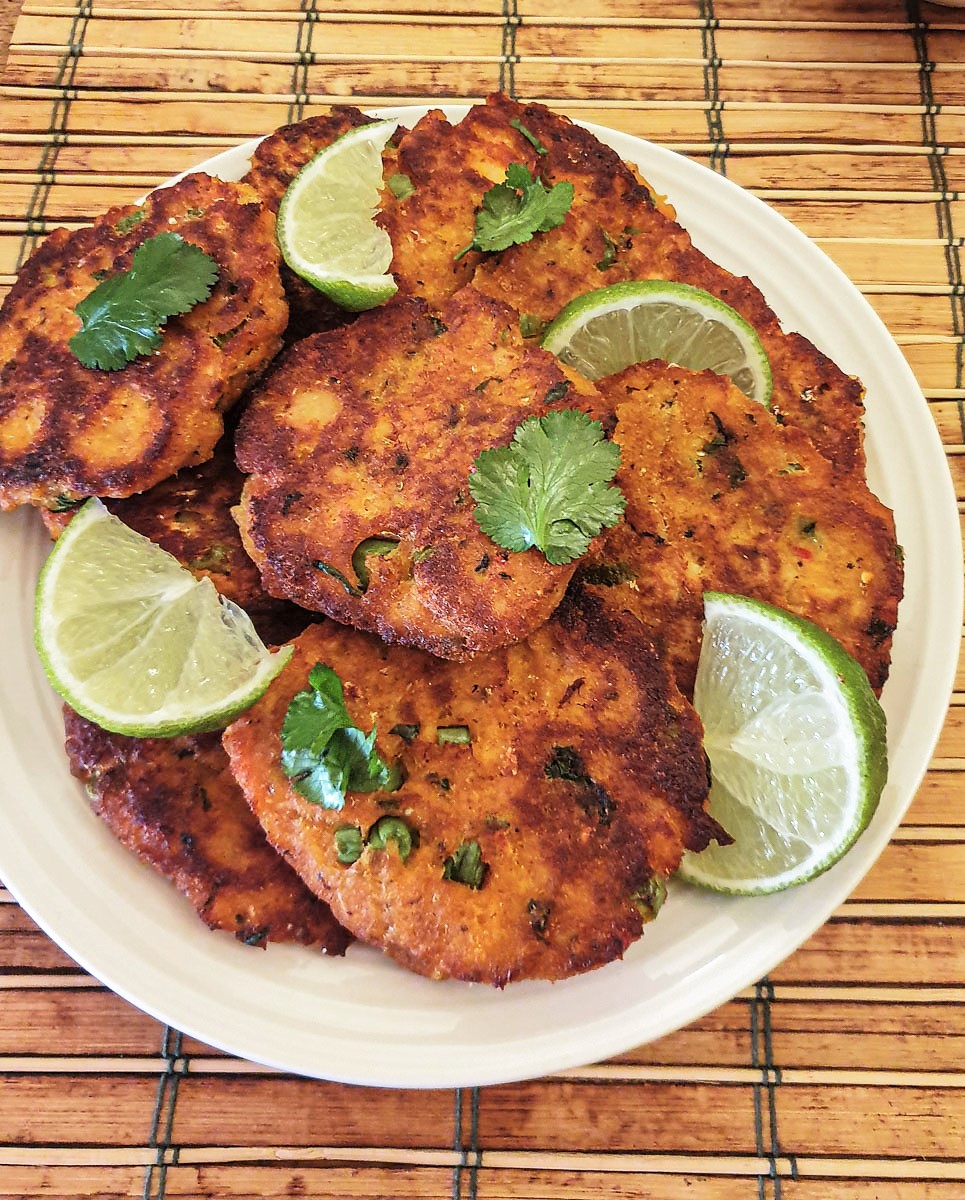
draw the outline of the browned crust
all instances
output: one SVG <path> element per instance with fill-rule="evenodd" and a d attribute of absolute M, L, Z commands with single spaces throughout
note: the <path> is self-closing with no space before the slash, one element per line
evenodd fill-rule
<path fill-rule="evenodd" d="M 516 426 L 527 416 L 561 405 L 592 407 L 597 394 L 585 381 L 567 376 L 552 356 L 522 343 L 515 312 L 466 288 L 431 318 L 423 302 L 403 297 L 339 330 L 307 339 L 291 350 L 255 394 L 240 424 L 236 446 L 239 465 L 249 476 L 237 515 L 248 552 L 259 566 L 266 590 L 351 625 L 455 659 L 522 638 L 549 618 L 575 568 L 550 565 L 538 550 L 514 554 L 499 548 L 476 527 L 468 482 L 476 454 L 488 447 L 509 443 Z M 370 536 L 398 539 L 398 549 L 388 557 L 368 559 L 371 580 L 363 594 L 351 559 L 356 548 Z"/>
<path fill-rule="evenodd" d="M 402 293 L 420 296 L 435 308 L 470 280 L 483 255 L 475 251 L 461 255 L 474 238 L 475 213 L 484 194 L 492 185 L 503 180 L 509 163 L 520 162 L 535 170 L 536 151 L 495 107 L 475 104 L 458 124 L 451 125 L 439 110 L 433 110 L 399 138 L 397 170 L 405 176 L 413 189 L 411 195 L 398 200 L 387 190 L 379 221 L 391 238 L 393 249 L 391 270 Z"/>
<path fill-rule="evenodd" d="M 223 739 L 237 777 L 271 840 L 354 933 L 418 973 L 498 985 L 520 978 L 563 978 L 618 958 L 643 931 L 645 903 L 633 903 L 676 867 L 685 845 L 697 850 L 722 833 L 705 812 L 707 770 L 696 716 L 677 691 L 640 626 L 630 617 L 604 613 L 599 603 L 578 594 L 566 599 L 557 617 L 528 640 L 466 663 L 447 662 L 329 625 L 311 628 L 296 641 L 293 660 L 259 703 L 226 731 Z M 379 751 L 403 767 L 406 781 L 396 793 L 349 794 L 340 812 L 309 804 L 292 789 L 280 768 L 280 729 L 287 707 L 317 661 L 331 665 L 344 679 L 347 708 L 361 727 L 377 726 Z M 354 826 L 364 835 L 387 813 L 402 817 L 417 834 L 418 844 L 404 864 L 395 850 L 366 849 L 351 866 L 338 861 L 333 835 L 341 826 Z M 488 870 L 478 890 L 444 877 L 444 862 L 464 842 L 477 841 Z M 547 775 L 547 765 L 561 746 L 578 754 L 586 779 L 581 783 Z M 438 726 L 466 724 L 472 745 L 438 745 Z M 420 726 L 411 743 L 390 731 L 399 724 Z"/>
<path fill-rule="evenodd" d="M 627 498 L 626 522 L 608 532 L 581 567 L 585 578 L 599 577 L 601 565 L 628 566 L 633 577 L 598 591 L 612 603 L 630 609 L 659 637 L 685 694 L 691 694 L 699 655 L 703 591 L 714 590 L 757 597 L 807 618 L 831 633 L 864 668 L 877 692 L 886 680 L 903 579 L 901 554 L 896 542 L 893 514 L 870 491 L 859 472 L 841 478 L 798 428 L 779 424 L 772 413 L 747 398 L 728 380 L 710 372 L 694 373 L 660 363 L 639 364 L 597 384 L 618 416 L 613 439 L 622 447 L 623 463 L 617 479 Z"/>
<path fill-rule="evenodd" d="M 55 230 L 28 261 L 0 309 L 0 508 L 27 503 L 49 508 L 88 495 L 123 496 L 143 491 L 181 468 L 207 460 L 222 434 L 222 414 L 276 354 L 288 314 L 278 275 L 278 254 L 270 218 L 249 188 L 194 174 L 150 196 L 143 207 L 143 218 L 126 233 L 117 231 L 118 223 L 138 212 L 134 207 L 115 208 L 81 231 Z M 100 272 L 126 271 L 139 244 L 161 231 L 175 231 L 216 259 L 221 274 L 209 299 L 166 323 L 160 349 L 114 373 L 83 367 L 67 344 L 81 324 L 73 308 L 95 288 Z"/>
<path fill-rule="evenodd" d="M 163 739 L 136 739 L 108 733 L 65 707 L 66 748 L 73 773 L 86 784 L 93 808 L 122 844 L 175 885 L 210 928 L 228 931 L 248 944 L 265 946 L 270 940 L 316 946 L 331 954 L 343 954 L 352 938 L 269 845 L 232 776 L 218 733 Z"/>

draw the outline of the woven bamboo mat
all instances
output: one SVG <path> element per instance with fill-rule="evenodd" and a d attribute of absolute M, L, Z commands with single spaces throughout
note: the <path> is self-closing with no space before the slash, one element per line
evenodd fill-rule
<path fill-rule="evenodd" d="M 80 971 L 0 889 L 0 1196 L 58 1196 L 591 1197 L 721 1200 L 960 1200 L 965 1190 L 965 690 L 956 691 L 930 771 L 897 837 L 856 893 L 803 948 L 751 989 L 688 1028 L 610 1062 L 513 1086 L 416 1093 L 373 1091 L 285 1076 L 220 1054 L 139 1013 Z M 410 0 L 385 7 L 370 0 L 81 0 L 27 1 L 14 31 L 0 98 L 0 289 L 48 228 L 82 222 L 216 151 L 336 100 L 365 104 L 476 99 L 497 88 L 674 147 L 765 198 L 821 245 L 859 285 L 900 343 L 925 392 L 961 499 L 965 493 L 965 11 L 890 0 L 542 0 Z"/>

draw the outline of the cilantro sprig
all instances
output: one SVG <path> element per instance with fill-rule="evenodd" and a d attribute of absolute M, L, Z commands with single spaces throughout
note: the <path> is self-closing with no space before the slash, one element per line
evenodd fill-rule
<path fill-rule="evenodd" d="M 145 240 L 134 253 L 130 268 L 102 280 L 73 310 L 82 321 L 82 329 L 69 340 L 70 349 L 85 367 L 113 371 L 121 369 L 140 355 L 148 354 L 160 345 L 162 327 L 170 317 L 185 313 L 209 296 L 219 274 L 218 264 L 201 249 L 172 232 L 163 232 Z"/>
<path fill-rule="evenodd" d="M 455 256 L 456 262 L 471 250 L 500 251 L 512 245 L 528 242 L 537 232 L 546 232 L 562 224 L 572 204 L 574 192 L 573 184 L 563 180 L 547 188 L 541 179 L 533 177 L 525 165 L 512 162 L 507 168 L 504 182 L 493 185 L 483 196 L 481 206 L 476 214 L 473 240 Z"/>
<path fill-rule="evenodd" d="M 565 564 L 585 553 L 592 538 L 621 519 L 626 501 L 618 487 L 608 486 L 620 465 L 620 447 L 605 438 L 601 424 L 577 409 L 563 409 L 527 419 L 516 429 L 511 445 L 482 451 L 475 460 L 475 469 L 469 478 L 469 489 L 476 503 L 474 514 L 480 529 L 499 545 L 515 552 L 537 547 L 552 565 Z"/>
<path fill-rule="evenodd" d="M 336 672 L 326 664 L 316 663 L 309 674 L 309 687 L 294 696 L 287 710 L 281 732 L 282 749 L 281 765 L 296 791 L 309 801 L 329 809 L 342 809 L 347 792 L 393 791 L 401 785 L 402 776 L 398 766 L 386 763 L 375 749 L 375 728 L 367 735 L 355 725 L 345 706 L 343 686 Z"/>

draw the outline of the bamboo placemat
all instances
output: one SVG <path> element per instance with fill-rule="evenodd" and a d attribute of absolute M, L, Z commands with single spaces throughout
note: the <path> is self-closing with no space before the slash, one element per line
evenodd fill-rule
<path fill-rule="evenodd" d="M 856 893 L 802 949 L 751 989 L 688 1028 L 605 1064 L 515 1086 L 400 1094 L 288 1077 L 218 1053 L 137 1012 L 78 969 L 0 889 L 0 1195 L 61 1196 L 590 1197 L 825 1200 L 960 1200 L 965 1194 L 965 728 L 962 691 L 956 691 L 930 771 L 898 835 Z M 960 499 L 965 491 L 965 280 L 965 11 L 880 0 L 595 0 L 412 0 L 384 8 L 371 0 L 128 0 L 27 2 L 16 25 L 0 97 L 0 287 L 4 289 L 39 237 L 56 224 L 77 225 L 216 151 L 336 100 L 373 104 L 477 99 L 498 88 L 670 146 L 708 165 L 765 199 L 817 241 L 863 290 L 908 355 L 940 432 Z"/>

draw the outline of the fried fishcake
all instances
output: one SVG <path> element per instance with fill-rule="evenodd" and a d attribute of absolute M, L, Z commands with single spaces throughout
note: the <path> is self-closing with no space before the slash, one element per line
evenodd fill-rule
<path fill-rule="evenodd" d="M 244 182 L 252 187 L 272 214 L 276 215 L 285 192 L 300 170 L 316 154 L 352 128 L 374 121 L 353 106 L 338 106 L 324 112 L 281 127 L 263 139 L 254 151 Z M 289 304 L 290 315 L 286 341 L 293 341 L 314 332 L 335 327 L 346 319 L 346 314 L 336 304 L 281 261 L 281 278 Z"/>
<path fill-rule="evenodd" d="M 115 208 L 79 231 L 55 230 L 28 261 L 0 309 L 0 509 L 27 503 L 54 508 L 86 496 L 124 496 L 143 491 L 180 469 L 208 459 L 223 430 L 222 414 L 276 354 L 288 314 L 278 275 L 278 253 L 270 217 L 249 188 L 197 174 L 151 194 L 142 207 Z M 209 299 L 166 323 L 160 348 L 114 372 L 84 367 L 67 345 L 82 323 L 73 310 L 103 275 L 128 270 L 136 247 L 161 231 L 178 233 L 216 259 L 221 273 Z"/>
<path fill-rule="evenodd" d="M 691 696 L 698 661 L 704 590 L 731 592 L 765 600 L 811 620 L 832 634 L 863 667 L 877 692 L 887 677 L 903 574 L 892 514 L 857 475 L 842 479 L 799 429 L 780 425 L 772 413 L 743 395 L 728 379 L 708 371 L 697 373 L 651 361 L 597 382 L 617 414 L 614 439 L 622 448 L 622 465 L 616 479 L 628 500 L 624 524 L 606 532 L 581 566 L 581 578 L 615 605 L 633 611 L 665 648 L 682 691 Z"/>
<path fill-rule="evenodd" d="M 397 197 L 389 190 L 383 195 L 383 206 L 377 220 L 388 233 L 394 249 L 390 269 L 402 293 L 422 297 L 435 308 L 470 280 L 483 255 L 475 251 L 458 256 L 473 241 L 475 214 L 484 193 L 495 184 L 503 181 L 510 162 L 524 163 L 533 172 L 539 155 L 521 132 L 509 124 L 502 113 L 492 106 L 474 105 L 462 120 L 452 126 L 441 112 L 434 109 L 400 137 L 396 170 L 412 190 Z"/>
<path fill-rule="evenodd" d="M 801 427 L 842 476 L 864 470 L 862 438 L 863 388 L 800 334 L 786 334 L 760 291 L 749 279 L 733 275 L 708 259 L 620 157 L 591 134 L 539 104 L 522 105 L 498 95 L 487 102 L 506 121 L 517 119 L 538 138 L 546 151 L 539 163 L 540 174 L 549 184 L 568 179 L 575 185 L 574 201 L 563 225 L 485 260 L 472 279 L 477 289 L 513 305 L 534 324 L 550 322 L 577 295 L 617 282 L 655 278 L 684 282 L 705 289 L 734 308 L 755 328 L 769 357 L 773 378 L 772 408 L 789 423 Z"/>
<path fill-rule="evenodd" d="M 592 969 L 621 956 L 657 908 L 665 880 L 686 849 L 703 849 L 711 839 L 730 840 L 704 810 L 708 781 L 699 720 L 675 687 L 639 622 L 626 614 L 606 614 L 601 603 L 578 592 L 569 594 L 552 620 L 528 640 L 463 663 L 448 662 L 328 624 L 310 628 L 296 641 L 293 659 L 259 702 L 224 732 L 235 775 L 271 841 L 352 932 L 419 974 L 497 985 L 524 978 L 557 979 Z M 280 730 L 288 706 L 317 661 L 329 665 L 342 677 L 348 711 L 366 731 L 376 725 L 379 754 L 401 765 L 405 780 L 396 792 L 349 793 L 340 812 L 311 804 L 298 795 L 282 772 Z M 444 740 L 454 727 L 467 729 L 470 745 Z M 412 848 L 404 862 L 399 850 L 400 822 Z M 340 850 L 355 839 L 356 861 L 340 861 Z"/>
<path fill-rule="evenodd" d="M 240 468 L 249 474 L 236 515 L 248 553 L 258 565 L 266 591 L 383 637 L 456 659 L 524 637 L 547 619 L 561 598 L 575 566 L 551 566 L 537 549 L 515 554 L 496 546 L 476 525 L 467 481 L 477 454 L 485 448 L 508 443 L 520 421 L 558 406 L 593 408 L 596 390 L 540 349 L 523 345 L 516 313 L 466 287 L 432 317 L 421 299 L 398 298 L 343 328 L 307 339 L 290 349 L 253 397 L 239 424 L 235 451 Z"/>
<path fill-rule="evenodd" d="M 176 886 L 210 928 L 229 931 L 246 943 L 263 946 L 269 941 L 318 946 L 330 954 L 342 954 L 352 938 L 335 920 L 327 906 L 314 895 L 269 844 L 232 776 L 218 733 L 162 739 L 136 739 L 106 732 L 65 706 L 66 748 L 73 774 L 86 784 L 93 808 L 123 844 Z"/>

